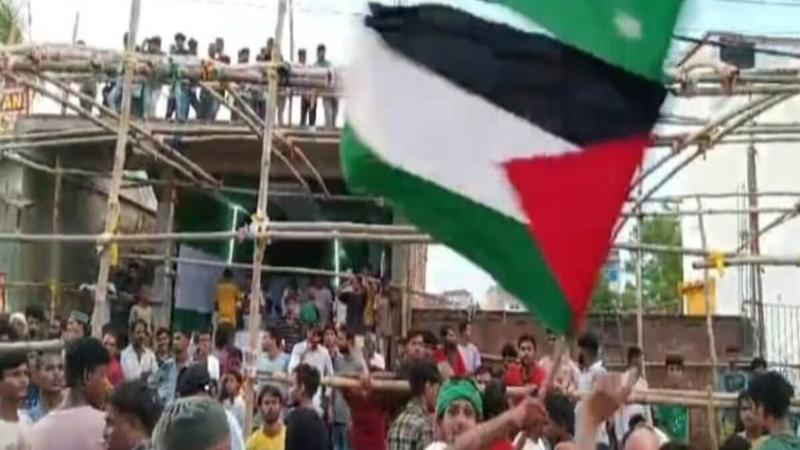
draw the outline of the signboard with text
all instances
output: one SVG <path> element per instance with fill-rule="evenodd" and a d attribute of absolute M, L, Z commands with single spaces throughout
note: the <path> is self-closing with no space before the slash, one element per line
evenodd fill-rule
<path fill-rule="evenodd" d="M 25 114 L 29 111 L 30 103 L 29 90 L 22 86 L 3 80 L 0 90 L 0 132 L 10 132 L 13 128 L 19 114 Z"/>

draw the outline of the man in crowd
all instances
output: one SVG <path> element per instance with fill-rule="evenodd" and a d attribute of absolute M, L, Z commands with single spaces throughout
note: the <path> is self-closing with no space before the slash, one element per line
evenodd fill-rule
<path fill-rule="evenodd" d="M 647 423 L 653 424 L 650 418 L 648 405 L 631 403 L 623 405 L 614 417 L 614 427 L 617 439 L 620 439 L 629 433 L 631 420 L 636 416 L 644 417 Z M 626 376 L 635 374 L 637 378 L 633 385 L 633 391 L 647 391 L 648 387 L 648 383 L 642 375 L 644 366 L 644 359 L 642 351 L 638 346 L 632 346 L 627 349 L 626 356 Z"/>
<path fill-rule="evenodd" d="M 155 392 L 150 389 L 143 380 L 125 382 L 117 387 L 111 395 L 107 411 L 104 437 L 107 450 L 153 450 L 154 448 L 151 443 L 151 436 L 162 411 L 162 406 Z"/>
<path fill-rule="evenodd" d="M 119 360 L 119 348 L 117 335 L 109 327 L 104 331 L 102 341 L 104 347 L 109 352 L 110 358 L 110 363 L 108 369 L 108 378 L 112 385 L 112 386 L 116 387 L 124 381 L 124 377 Z"/>
<path fill-rule="evenodd" d="M 16 350 L 0 354 L 0 450 L 14 450 L 24 440 L 24 436 L 28 431 L 29 421 L 19 415 L 20 410 L 25 399 L 29 383 L 27 361 L 27 356 L 24 351 Z"/>
<path fill-rule="evenodd" d="M 309 297 L 313 299 L 315 305 L 319 313 L 320 325 L 324 327 L 332 322 L 333 296 L 331 289 L 326 285 L 324 279 L 321 277 L 313 277 L 312 285 L 309 289 Z"/>
<path fill-rule="evenodd" d="M 31 383 L 36 385 L 38 392 L 38 401 L 31 408 L 27 410 L 27 415 L 34 424 L 51 411 L 57 408 L 63 400 L 64 378 L 64 366 L 62 357 L 60 351 L 51 350 L 36 356 L 30 373 Z"/>
<path fill-rule="evenodd" d="M 227 268 L 223 272 L 222 277 L 217 284 L 215 297 L 216 301 L 217 320 L 218 324 L 227 323 L 236 327 L 237 323 L 237 314 L 242 295 L 240 290 L 233 278 L 233 274 L 231 270 Z"/>
<path fill-rule="evenodd" d="M 367 299 L 367 287 L 361 276 L 356 276 L 342 286 L 338 297 L 341 302 L 347 305 L 346 312 L 346 327 L 358 336 L 362 336 L 366 333 L 365 315 L 365 311 Z"/>
<path fill-rule="evenodd" d="M 39 340 L 44 338 L 44 334 L 46 330 L 44 326 L 46 323 L 45 313 L 43 307 L 39 304 L 28 304 L 25 309 L 25 314 L 28 336 L 26 337 L 30 340 Z"/>
<path fill-rule="evenodd" d="M 277 373 L 287 373 L 289 357 L 281 348 L 281 335 L 277 328 L 269 327 L 262 335 L 262 348 L 263 352 L 258 358 L 256 364 L 258 374 L 270 375 Z"/>
<path fill-rule="evenodd" d="M 321 344 L 322 336 L 322 331 L 317 327 L 311 327 L 307 332 L 307 339 L 294 346 L 289 360 L 288 369 L 289 373 L 294 373 L 295 369 L 301 364 L 307 364 L 315 368 L 318 373 L 322 376 L 329 376 L 333 375 L 333 368 L 330 356 L 326 348 Z M 313 394 L 313 402 L 314 406 L 321 416 L 323 410 L 322 389 Z"/>
<path fill-rule="evenodd" d="M 200 331 L 195 335 L 196 353 L 194 363 L 206 367 L 212 380 L 218 381 L 220 377 L 220 360 L 212 353 L 211 332 L 208 328 Z"/>
<path fill-rule="evenodd" d="M 175 393 L 178 379 L 180 375 L 192 362 L 189 352 L 189 337 L 183 332 L 179 330 L 173 334 L 172 346 L 173 351 L 169 358 L 160 364 L 153 383 L 157 388 L 158 393 L 161 403 L 166 406 L 172 403 L 175 397 Z"/>
<path fill-rule="evenodd" d="M 316 95 L 311 94 L 301 96 L 301 127 L 309 126 L 314 127 L 316 124 Z M 302 66 L 307 66 L 307 54 L 306 49 L 302 48 L 298 50 L 298 64 Z"/>
<path fill-rule="evenodd" d="M 164 327 L 161 327 L 156 330 L 155 334 L 156 338 L 155 343 L 155 354 L 158 365 L 160 366 L 171 357 L 170 346 L 171 348 L 171 337 L 168 329 Z"/>
<path fill-rule="evenodd" d="M 295 345 L 303 340 L 304 331 L 303 326 L 298 317 L 299 312 L 297 307 L 287 302 L 285 310 L 285 317 L 279 324 L 278 329 L 283 339 L 284 350 L 291 353 Z"/>
<path fill-rule="evenodd" d="M 364 359 L 358 350 L 355 343 L 355 336 L 351 331 L 346 331 L 337 339 L 338 351 L 333 360 L 333 368 L 336 376 L 362 376 L 369 373 Z M 352 447 L 349 434 L 349 429 L 351 422 L 351 416 L 349 407 L 340 389 L 333 389 L 331 441 L 334 450 L 350 450 Z"/>
<path fill-rule="evenodd" d="M 65 341 L 69 342 L 88 336 L 89 332 L 89 316 L 85 313 L 81 311 L 72 311 L 67 320 L 66 332 L 63 337 Z"/>
<path fill-rule="evenodd" d="M 320 389 L 321 380 L 319 371 L 309 364 L 302 363 L 296 366 L 293 370 L 291 394 L 296 407 L 287 417 L 286 422 L 287 429 L 285 450 L 327 450 L 329 446 L 328 432 L 319 414 L 312 405 L 312 399 Z"/>
<path fill-rule="evenodd" d="M 547 420 L 543 428 L 543 436 L 547 442 L 550 449 L 556 449 L 559 444 L 572 442 L 575 432 L 575 415 L 574 408 L 568 396 L 563 393 L 556 391 L 551 391 L 546 394 L 545 401 L 545 408 L 547 412 Z"/>
<path fill-rule="evenodd" d="M 800 440 L 791 428 L 789 420 L 789 408 L 794 394 L 794 390 L 790 383 L 780 374 L 776 372 L 767 372 L 767 373 L 756 376 L 747 390 L 753 400 L 757 420 L 761 422 L 769 433 L 769 437 L 760 445 L 759 450 L 800 450 Z"/>
<path fill-rule="evenodd" d="M 137 303 L 132 306 L 129 315 L 128 325 L 130 326 L 135 322 L 139 320 L 143 321 L 146 326 L 146 333 L 154 333 L 154 325 L 153 310 L 152 306 L 153 302 L 153 298 L 152 287 L 148 285 L 143 285 L 137 295 Z"/>
<path fill-rule="evenodd" d="M 546 380 L 546 372 L 536 363 L 536 352 L 537 348 L 535 337 L 529 334 L 523 334 L 518 340 L 518 360 L 510 365 L 507 369 L 504 378 L 505 383 L 509 386 L 532 386 L 538 388 L 543 387 Z"/>
<path fill-rule="evenodd" d="M 192 365 L 181 374 L 176 391 L 177 395 L 183 399 L 189 397 L 198 397 L 211 399 L 211 387 L 212 379 L 207 369 L 204 365 Z M 243 433 L 236 419 L 231 412 L 223 409 L 224 420 L 227 424 L 226 430 L 228 430 L 229 442 L 229 447 L 225 450 L 245 450 L 243 437 Z M 172 448 L 180 449 L 192 447 L 181 446 Z M 181 404 L 179 399 L 173 404 Z M 166 450 L 160 447 L 159 450 Z"/>
<path fill-rule="evenodd" d="M 517 406 L 484 423 L 480 423 L 483 416 L 483 401 L 477 386 L 473 381 L 465 379 L 451 379 L 442 386 L 437 396 L 435 413 L 437 429 L 437 441 L 429 445 L 425 450 L 512 450 L 512 445 L 506 438 L 523 430 L 542 426 L 546 420 L 547 414 L 541 403 L 535 398 L 526 398 Z"/>
<path fill-rule="evenodd" d="M 474 374 L 477 369 L 481 366 L 481 359 L 480 352 L 476 345 L 472 341 L 472 327 L 471 323 L 467 321 L 464 321 L 459 324 L 459 339 L 458 349 L 461 355 L 465 365 L 467 375 Z"/>
<path fill-rule="evenodd" d="M 671 440 L 688 443 L 689 433 L 689 411 L 685 406 L 679 405 L 655 405 L 653 409 L 656 420 L 668 435 Z M 667 373 L 667 378 L 664 387 L 668 389 L 686 389 L 690 388 L 684 372 L 684 360 L 682 356 L 678 354 L 668 354 L 665 358 L 665 366 Z"/>
<path fill-rule="evenodd" d="M 577 393 L 579 396 L 590 393 L 594 385 L 597 381 L 606 374 L 606 370 L 599 356 L 600 346 L 600 339 L 594 332 L 586 331 L 577 341 L 579 352 L 579 363 L 581 371 L 578 381 L 578 388 Z M 598 450 L 608 450 L 610 443 L 605 425 L 602 425 L 597 428 L 595 439 Z M 581 408 L 580 402 L 575 409 L 576 420 L 580 420 Z"/>
<path fill-rule="evenodd" d="M 195 396 L 177 400 L 170 406 L 165 409 L 160 418 L 153 433 L 153 442 L 158 450 L 233 450 L 230 446 L 231 431 L 228 426 L 226 413 L 222 406 L 215 400 L 206 396 Z"/>
<path fill-rule="evenodd" d="M 750 368 L 751 376 L 752 377 L 766 373 L 768 369 L 767 363 L 765 359 L 761 357 L 754 357 L 750 364 Z"/>
<path fill-rule="evenodd" d="M 436 366 L 432 362 L 422 359 L 411 361 L 406 367 L 405 374 L 411 388 L 412 397 L 402 411 L 392 423 L 388 433 L 388 450 L 424 450 L 433 440 L 433 431 L 430 419 L 430 413 L 434 410 L 439 389 L 442 381 L 442 377 Z"/>
<path fill-rule="evenodd" d="M 449 326 L 443 326 L 440 331 L 440 336 L 442 340 L 442 348 L 437 350 L 434 357 L 445 378 L 456 377 L 463 377 L 467 375 L 465 364 L 458 347 L 458 338 L 453 328 Z"/>
<path fill-rule="evenodd" d="M 63 404 L 57 409 L 53 410 L 32 427 L 29 450 L 103 450 L 103 435 L 105 424 L 105 415 L 102 410 L 109 387 L 107 379 L 107 370 L 110 359 L 108 352 L 99 340 L 92 338 L 81 338 L 67 345 L 65 360 L 65 376 L 68 389 Z"/>
<path fill-rule="evenodd" d="M 281 450 L 285 448 L 286 436 L 286 428 L 283 422 L 283 412 L 284 406 L 283 396 L 279 388 L 273 385 L 267 384 L 261 388 L 258 397 L 258 406 L 263 425 L 251 434 L 246 443 L 246 450 Z"/>
<path fill-rule="evenodd" d="M 327 128 L 331 128 L 335 127 L 338 113 L 338 99 L 333 96 L 323 98 L 323 105 L 325 117 L 325 125 Z M 326 58 L 326 46 L 323 44 L 319 44 L 317 48 L 317 60 L 315 64 L 316 67 L 329 68 L 333 65 Z"/>
<path fill-rule="evenodd" d="M 553 386 L 569 396 L 574 395 L 577 387 L 580 370 L 577 364 L 573 361 L 568 352 L 564 351 L 562 355 L 562 360 L 559 369 L 553 378 Z M 539 360 L 539 365 L 544 371 L 547 376 L 553 368 L 555 363 L 556 346 L 558 341 L 558 337 L 553 331 L 548 329 L 546 332 L 546 336 L 549 352 Z"/>
<path fill-rule="evenodd" d="M 124 377 L 126 381 L 141 379 L 145 379 L 151 374 L 156 372 L 158 368 L 155 354 L 147 346 L 147 324 L 142 320 L 137 320 L 131 324 L 130 333 L 132 341 L 128 346 L 121 354 L 120 361 Z"/>

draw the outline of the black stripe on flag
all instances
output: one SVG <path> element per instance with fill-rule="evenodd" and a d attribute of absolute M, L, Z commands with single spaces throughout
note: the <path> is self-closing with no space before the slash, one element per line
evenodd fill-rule
<path fill-rule="evenodd" d="M 524 32 L 502 24 L 487 21 L 460 10 L 440 5 L 423 5 L 411 7 L 391 7 L 371 4 L 372 14 L 365 19 L 366 25 L 380 34 L 390 48 L 468 91 L 570 142 L 580 146 L 649 132 L 656 120 L 666 92 L 660 84 L 642 78 L 544 35 Z"/>

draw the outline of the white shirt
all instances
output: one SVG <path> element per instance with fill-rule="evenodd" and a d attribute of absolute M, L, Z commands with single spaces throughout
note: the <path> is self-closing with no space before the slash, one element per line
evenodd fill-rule
<path fill-rule="evenodd" d="M 607 372 L 603 365 L 601 360 L 598 360 L 586 370 L 581 372 L 578 378 L 578 394 L 582 395 L 587 394 L 591 391 L 596 380 Z M 609 445 L 609 439 L 605 428 L 605 424 L 601 424 L 598 428 L 596 439 L 596 443 Z M 580 411 L 582 405 L 580 401 L 576 406 L 575 415 L 575 424 L 580 423 Z"/>
<path fill-rule="evenodd" d="M 380 370 L 385 370 L 386 368 L 385 358 L 381 354 L 376 352 L 370 359 L 369 364 L 372 368 Z"/>
<path fill-rule="evenodd" d="M 18 422 L 11 422 L 0 419 L 0 450 L 17 450 L 19 446 L 24 446 L 27 441 L 26 439 L 27 435 L 30 431 L 31 425 L 30 420 L 20 410 L 18 413 Z"/>
<path fill-rule="evenodd" d="M 334 373 L 332 362 L 328 350 L 322 345 L 317 345 L 316 349 L 312 350 L 306 351 L 308 345 L 307 341 L 303 341 L 294 345 L 290 358 L 287 372 L 292 373 L 299 364 L 304 363 L 316 368 L 321 377 L 332 376 Z M 322 386 L 319 387 L 312 400 L 312 404 L 319 414 L 323 413 L 321 400 L 322 390 Z"/>
<path fill-rule="evenodd" d="M 652 421 L 649 413 L 649 409 L 647 405 L 639 404 L 627 404 L 615 413 L 614 418 L 615 431 L 618 437 L 625 436 L 629 429 L 630 419 L 637 415 L 641 415 L 649 425 L 652 425 Z M 639 378 L 634 385 L 632 392 L 646 391 L 648 388 L 648 384 L 646 380 L 642 378 Z M 627 378 L 627 374 L 622 377 Z"/>
<path fill-rule="evenodd" d="M 157 359 L 154 353 L 150 349 L 144 348 L 140 358 L 131 344 L 123 350 L 120 356 L 120 363 L 123 374 L 126 381 L 136 380 L 141 379 L 142 375 L 151 373 L 155 373 L 158 369 Z"/>
<path fill-rule="evenodd" d="M 226 399 L 223 403 L 223 407 L 229 412 L 233 415 L 240 427 L 243 427 L 246 407 L 244 400 L 241 394 L 240 394 L 233 399 Z"/>
<path fill-rule="evenodd" d="M 231 412 L 226 410 L 226 416 L 230 434 L 230 450 L 245 450 L 245 444 L 242 430 L 237 420 Z"/>
<path fill-rule="evenodd" d="M 424 450 L 446 450 L 448 445 L 444 442 L 433 442 L 427 446 Z"/>
<path fill-rule="evenodd" d="M 212 354 L 207 357 L 207 368 L 209 373 L 212 380 L 220 380 L 220 363 L 218 358 Z"/>
<path fill-rule="evenodd" d="M 474 374 L 477 369 L 481 366 L 481 358 L 480 353 L 477 347 L 473 343 L 469 342 L 465 345 L 461 345 L 459 344 L 458 348 L 464 362 L 467 374 Z"/>

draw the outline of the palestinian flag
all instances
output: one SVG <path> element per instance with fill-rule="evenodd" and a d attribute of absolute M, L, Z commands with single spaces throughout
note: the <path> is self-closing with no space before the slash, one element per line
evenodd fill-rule
<path fill-rule="evenodd" d="M 608 253 L 612 229 L 619 214 L 633 174 L 640 163 L 666 92 L 660 82 L 662 67 L 681 2 L 677 0 L 441 0 L 437 3 L 400 7 L 372 6 L 355 60 L 346 77 L 348 124 L 342 136 L 341 159 L 349 186 L 386 197 L 411 222 L 482 267 L 549 326 L 562 333 L 578 327 L 586 312 L 597 275 Z"/>

